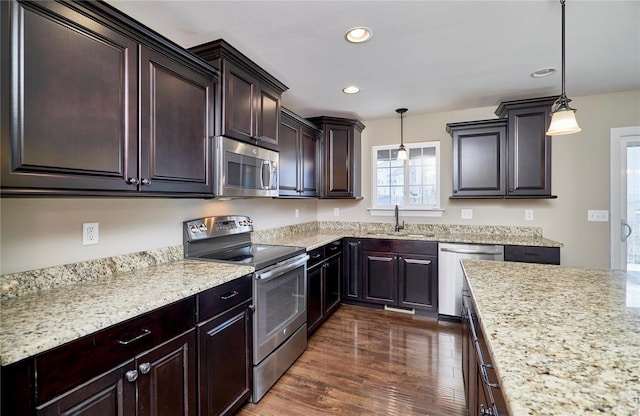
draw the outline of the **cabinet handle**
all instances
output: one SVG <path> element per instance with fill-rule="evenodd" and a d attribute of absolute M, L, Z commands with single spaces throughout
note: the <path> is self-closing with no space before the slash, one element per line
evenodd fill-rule
<path fill-rule="evenodd" d="M 125 378 L 126 376 L 127 381 L 132 382 L 136 381 L 138 377 L 138 371 L 136 370 L 130 370 L 125 373 Z"/>
<path fill-rule="evenodd" d="M 134 177 L 131 177 L 126 180 L 127 183 L 133 185 L 138 185 L 139 183 L 139 179 Z"/>
<path fill-rule="evenodd" d="M 233 291 L 221 296 L 221 300 L 227 300 L 232 298 L 238 295 L 240 293 L 237 291 Z"/>
<path fill-rule="evenodd" d="M 330 245 L 329 250 L 334 251 L 338 249 L 340 247 L 336 246 L 331 246 Z"/>
<path fill-rule="evenodd" d="M 514 192 L 514 189 L 509 189 L 510 194 L 511 193 Z"/>
<path fill-rule="evenodd" d="M 247 308 L 250 312 L 254 313 L 252 312 L 255 312 L 255 305 L 251 304 L 247 306 Z"/>
<path fill-rule="evenodd" d="M 147 178 L 143 178 L 145 179 L 142 179 L 141 184 L 144 185 L 151 185 L 151 180 Z"/>
<path fill-rule="evenodd" d="M 312 256 L 311 255 L 311 259 L 317 259 L 323 256 L 321 255 L 323 254 L 316 254 Z"/>
<path fill-rule="evenodd" d="M 146 362 L 139 365 L 139 370 L 140 374 L 144 374 L 142 375 L 149 373 L 151 369 L 151 364 L 148 362 Z"/>
<path fill-rule="evenodd" d="M 118 340 L 118 344 L 126 346 L 147 336 L 151 334 L 151 330 L 143 329 L 143 333 L 137 336 L 132 339 L 126 341 Z"/>
<path fill-rule="evenodd" d="M 524 255 L 527 256 L 533 256 L 535 257 L 540 255 L 539 253 L 533 252 L 525 252 Z"/>

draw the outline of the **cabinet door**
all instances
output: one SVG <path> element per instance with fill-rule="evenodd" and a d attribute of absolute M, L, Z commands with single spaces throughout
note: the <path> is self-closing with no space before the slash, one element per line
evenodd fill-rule
<path fill-rule="evenodd" d="M 307 272 L 307 329 L 309 334 L 315 330 L 322 321 L 324 316 L 323 311 L 323 273 L 324 265 L 321 264 L 313 268 Z"/>
<path fill-rule="evenodd" d="M 398 254 L 399 267 L 398 270 L 398 281 L 399 287 L 398 306 L 433 311 L 437 311 L 437 300 L 438 296 L 437 281 L 437 257 L 412 254 L 401 254 Z"/>
<path fill-rule="evenodd" d="M 168 57 L 146 47 L 141 47 L 140 79 L 141 83 L 141 122 L 140 191 L 201 193 L 212 194 L 211 138 L 213 134 L 214 101 L 215 87 L 213 75 L 198 72 Z M 128 172 L 129 177 L 138 177 L 138 172 Z"/>
<path fill-rule="evenodd" d="M 318 192 L 317 179 L 317 172 L 316 168 L 317 162 L 317 132 L 303 127 L 301 131 L 300 138 L 301 168 L 300 167 L 301 176 L 299 185 L 302 196 L 313 197 L 317 196 Z"/>
<path fill-rule="evenodd" d="M 509 133 L 508 146 L 509 152 L 508 175 L 508 196 L 551 196 L 551 137 L 545 134 L 550 120 L 550 106 L 536 107 L 510 110 L 508 114 L 508 125 Z"/>
<path fill-rule="evenodd" d="M 137 416 L 161 416 L 180 415 L 187 416 L 196 414 L 196 339 L 195 328 L 185 333 L 168 341 L 153 349 L 140 355 L 136 359 L 136 364 L 139 376 L 137 382 L 138 391 Z"/>
<path fill-rule="evenodd" d="M 252 387 L 251 366 L 251 319 L 248 301 L 199 325 L 198 333 L 199 341 L 199 408 L 199 416 L 213 416 L 231 414 L 237 410 L 249 398 Z"/>
<path fill-rule="evenodd" d="M 463 130 L 454 130 L 453 135 L 453 197 L 505 196 L 505 188 L 506 127 L 503 125 L 478 128 L 469 127 Z"/>
<path fill-rule="evenodd" d="M 333 257 L 325 264 L 323 276 L 324 294 L 324 317 L 325 319 L 339 307 L 341 298 L 341 287 L 342 261 L 341 254 Z"/>
<path fill-rule="evenodd" d="M 397 258 L 395 254 L 391 253 L 387 253 L 363 251 L 363 268 L 364 292 L 364 301 L 372 303 L 395 305 L 397 300 Z"/>
<path fill-rule="evenodd" d="M 353 128 L 346 126 L 325 124 L 324 151 L 324 189 L 323 196 L 330 197 L 353 197 Z"/>
<path fill-rule="evenodd" d="M 23 3 L 3 1 L 1 6 L 2 46 L 2 121 L 0 125 L 2 141 L 2 168 L 1 175 L 3 192 L 10 188 L 62 190 L 68 194 L 76 190 L 137 190 L 136 186 L 125 182 L 127 172 L 137 170 L 137 89 L 137 43 L 109 26 L 56 2 L 37 2 Z"/>
<path fill-rule="evenodd" d="M 257 124 L 255 116 L 257 83 L 256 79 L 246 72 L 235 66 L 227 61 L 224 61 L 223 87 L 224 91 L 223 104 L 224 102 L 222 134 L 229 137 L 255 144 L 255 140 Z"/>
<path fill-rule="evenodd" d="M 256 137 L 259 141 L 259 145 L 276 151 L 280 151 L 279 136 L 279 130 L 281 109 L 280 102 L 280 95 L 274 90 L 261 83 L 259 85 L 259 93 L 257 99 L 256 113 L 257 125 L 256 129 L 257 133 Z"/>
<path fill-rule="evenodd" d="M 134 362 L 131 360 L 83 384 L 43 405 L 38 407 L 36 412 L 38 416 L 92 416 L 96 415 L 105 416 L 132 416 L 136 414 L 136 403 L 135 380 L 131 382 L 126 379 L 125 372 L 134 370 Z"/>
<path fill-rule="evenodd" d="M 343 258 L 343 286 L 342 295 L 344 300 L 363 301 L 363 286 L 361 245 L 361 241 L 356 239 L 344 239 Z"/>
<path fill-rule="evenodd" d="M 280 127 L 280 171 L 279 196 L 297 196 L 301 193 L 299 191 L 300 161 L 300 152 L 299 143 L 300 125 L 289 119 L 283 117 Z"/>

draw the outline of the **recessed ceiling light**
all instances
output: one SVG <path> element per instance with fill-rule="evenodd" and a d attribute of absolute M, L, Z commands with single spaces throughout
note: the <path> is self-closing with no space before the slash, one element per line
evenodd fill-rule
<path fill-rule="evenodd" d="M 546 68 L 544 68 L 536 71 L 530 74 L 531 77 L 536 78 L 540 78 L 548 76 L 556 72 L 556 68 L 550 67 Z"/>
<path fill-rule="evenodd" d="M 342 91 L 347 94 L 355 94 L 359 92 L 360 90 L 360 88 L 354 85 L 344 87 Z"/>
<path fill-rule="evenodd" d="M 354 43 L 360 43 L 368 41 L 372 38 L 372 31 L 365 27 L 355 27 L 347 31 L 345 37 L 349 42 Z"/>

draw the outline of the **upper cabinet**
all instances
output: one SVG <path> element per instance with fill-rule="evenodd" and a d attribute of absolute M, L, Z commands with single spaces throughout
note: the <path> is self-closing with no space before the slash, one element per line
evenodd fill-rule
<path fill-rule="evenodd" d="M 2 43 L 1 84 L 2 90 L 1 107 L 2 195 L 148 195 L 212 196 L 211 137 L 214 133 L 214 101 L 217 78 L 216 70 L 103 3 L 0 2 L 0 39 Z"/>
<path fill-rule="evenodd" d="M 221 39 L 191 48 L 190 51 L 220 70 L 222 77 L 221 97 L 222 109 L 221 123 L 216 134 L 222 135 L 278 151 L 280 150 L 279 135 L 281 103 L 281 95 L 288 88 L 224 40 Z"/>
<path fill-rule="evenodd" d="M 551 193 L 551 137 L 545 134 L 549 124 L 551 107 L 557 97 L 544 97 L 532 99 L 502 102 L 495 112 L 499 119 L 464 122 L 447 124 L 447 132 L 451 134 L 453 141 L 453 198 L 556 198 Z"/>
<path fill-rule="evenodd" d="M 280 130 L 280 172 L 279 193 L 280 197 L 314 197 L 318 196 L 317 163 L 317 150 L 319 137 L 321 132 L 318 128 L 306 120 L 282 107 Z"/>
<path fill-rule="evenodd" d="M 322 131 L 320 143 L 320 198 L 361 198 L 361 179 L 360 174 L 361 166 L 361 133 L 365 127 L 359 120 L 331 117 L 316 117 L 309 120 L 320 127 Z"/>

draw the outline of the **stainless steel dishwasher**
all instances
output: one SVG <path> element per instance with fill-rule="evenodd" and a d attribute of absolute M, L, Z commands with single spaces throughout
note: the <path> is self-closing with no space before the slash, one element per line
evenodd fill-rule
<path fill-rule="evenodd" d="M 438 288 L 439 293 L 438 304 L 438 314 L 444 317 L 461 317 L 462 305 L 462 292 L 464 278 L 461 261 L 465 259 L 504 261 L 504 246 L 500 245 L 485 245 L 467 244 L 439 243 L 438 270 Z"/>

